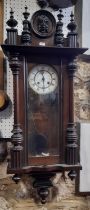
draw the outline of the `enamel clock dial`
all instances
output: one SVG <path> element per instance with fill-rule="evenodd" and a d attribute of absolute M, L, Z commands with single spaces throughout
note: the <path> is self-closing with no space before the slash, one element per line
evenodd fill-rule
<path fill-rule="evenodd" d="M 56 88 L 58 84 L 58 77 L 57 73 L 53 67 L 49 65 L 43 64 L 38 65 L 34 66 L 29 74 L 29 84 L 30 86 L 36 93 L 41 94 L 48 94 L 54 91 Z"/>

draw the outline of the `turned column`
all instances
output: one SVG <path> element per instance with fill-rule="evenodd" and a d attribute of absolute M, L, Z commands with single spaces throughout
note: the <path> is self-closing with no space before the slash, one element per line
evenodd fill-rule
<path fill-rule="evenodd" d="M 19 60 L 19 54 L 17 53 L 12 52 L 12 54 L 9 54 L 8 52 L 9 64 L 12 71 L 13 77 L 13 87 L 14 105 L 14 121 L 13 134 L 11 138 L 12 139 L 11 158 L 9 167 L 14 169 L 18 169 L 22 167 L 22 153 L 23 149 L 22 145 L 23 139 L 22 131 L 20 123 L 20 100 L 19 83 L 19 74 L 21 66 L 21 64 Z M 16 27 L 18 23 L 17 22 L 14 18 L 14 13 L 12 9 L 11 9 L 10 14 L 10 18 L 7 22 L 7 26 L 8 24 L 9 28 L 7 28 L 7 38 L 6 43 L 10 45 L 16 45 L 17 43 L 18 31 L 14 28 Z"/>
<path fill-rule="evenodd" d="M 10 63 L 10 67 L 12 71 L 13 75 L 13 87 L 14 103 L 14 123 L 13 134 L 11 138 L 12 138 L 12 143 L 13 145 L 11 149 L 11 168 L 15 169 L 23 167 L 22 166 L 22 158 L 23 154 L 22 156 L 23 146 L 22 148 L 23 138 L 22 131 L 20 123 L 20 100 L 19 83 L 19 73 L 21 65 L 21 63 L 19 61 L 18 55 L 19 56 L 17 53 L 11 56 L 9 61 Z"/>
<path fill-rule="evenodd" d="M 75 56 L 73 56 L 69 59 L 67 68 L 69 80 L 69 119 L 67 127 L 66 136 L 66 164 L 71 165 L 77 165 L 78 163 L 78 150 L 77 139 L 78 141 L 76 129 L 74 121 L 74 83 L 73 85 L 74 75 L 77 68 L 76 59 L 75 61 Z M 68 42 L 69 48 L 76 48 L 77 46 L 77 34 L 75 30 L 76 30 L 76 24 L 74 20 L 74 16 L 72 12 L 71 14 L 71 18 L 70 22 L 67 27 L 71 31 L 68 34 L 67 39 L 68 37 Z M 75 176 L 75 172 L 73 171 L 72 170 L 69 174 L 70 178 L 74 178 Z"/>
<path fill-rule="evenodd" d="M 28 18 L 30 14 L 27 10 L 28 9 L 26 5 L 25 10 L 25 12 L 23 14 L 24 18 L 23 25 L 23 29 L 21 37 L 21 43 L 25 45 L 27 45 L 31 44 L 31 38 L 30 25 L 30 20 L 29 22 Z"/>
<path fill-rule="evenodd" d="M 62 17 L 63 18 L 64 17 L 62 13 L 62 11 L 63 10 L 59 9 L 59 14 L 57 15 L 58 19 L 57 26 L 56 24 L 56 29 L 54 41 L 54 44 L 59 47 L 63 47 L 64 41 L 63 27 Z"/>
<path fill-rule="evenodd" d="M 74 121 L 74 89 L 73 80 L 74 74 L 77 68 L 76 62 L 73 58 L 69 61 L 68 68 L 69 84 L 69 120 L 67 128 L 66 138 L 67 142 L 66 149 L 66 163 L 70 165 L 74 165 L 78 163 L 78 151 L 77 138 L 77 134 Z"/>

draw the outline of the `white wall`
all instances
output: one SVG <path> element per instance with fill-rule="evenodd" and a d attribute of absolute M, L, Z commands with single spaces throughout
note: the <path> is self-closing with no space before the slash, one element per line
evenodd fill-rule
<path fill-rule="evenodd" d="M 82 44 L 83 48 L 84 46 L 89 48 L 88 52 L 86 53 L 89 54 L 90 54 L 90 0 L 83 0 L 83 3 L 82 12 L 83 10 L 82 15 Z"/>
<path fill-rule="evenodd" d="M 79 188 L 80 192 L 90 192 L 90 123 L 81 123 L 80 128 L 80 162 L 82 166 L 82 170 L 80 172 L 80 184 Z"/>
<path fill-rule="evenodd" d="M 79 38 L 80 47 L 85 47 L 89 48 L 89 50 L 84 54 L 90 55 L 90 4 L 90 0 L 78 0 L 76 6 L 75 10 L 76 14 L 76 19 L 78 24 L 78 28 Z"/>

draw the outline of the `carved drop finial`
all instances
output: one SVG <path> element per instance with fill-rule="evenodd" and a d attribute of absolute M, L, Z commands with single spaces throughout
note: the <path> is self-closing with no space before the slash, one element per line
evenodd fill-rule
<path fill-rule="evenodd" d="M 49 194 L 49 190 L 52 186 L 53 188 L 52 177 L 56 176 L 55 175 L 55 173 L 50 173 L 46 174 L 42 173 L 37 174 L 38 173 L 32 175 L 33 179 L 34 177 L 33 187 L 36 188 L 37 192 L 38 195 L 42 204 L 45 204 L 47 201 Z"/>
<path fill-rule="evenodd" d="M 21 179 L 19 175 L 17 174 L 15 174 L 12 178 L 13 182 L 14 181 L 17 185 L 18 183 Z"/>
<path fill-rule="evenodd" d="M 77 174 L 75 170 L 71 170 L 68 174 L 69 177 L 72 181 L 76 178 Z"/>
<path fill-rule="evenodd" d="M 63 47 L 64 40 L 63 36 L 64 36 L 62 28 L 63 28 L 63 24 L 62 19 L 64 17 L 62 13 L 62 9 L 59 9 L 59 14 L 57 15 L 58 19 L 57 26 L 56 27 L 55 40 L 55 45 L 57 45 L 59 47 Z"/>
<path fill-rule="evenodd" d="M 49 196 L 49 191 L 48 187 L 40 187 L 42 188 L 38 189 L 38 194 L 40 198 L 41 203 L 44 204 L 47 202 L 48 194 Z"/>
<path fill-rule="evenodd" d="M 16 27 L 18 23 L 14 18 L 14 13 L 12 7 L 10 13 L 10 18 L 7 22 L 7 25 L 12 28 Z"/>

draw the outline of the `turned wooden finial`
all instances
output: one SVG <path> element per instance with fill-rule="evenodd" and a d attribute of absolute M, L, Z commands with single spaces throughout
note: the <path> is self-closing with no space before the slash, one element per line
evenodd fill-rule
<path fill-rule="evenodd" d="M 30 14 L 27 10 L 29 9 L 27 8 L 29 7 L 25 6 L 25 12 L 23 12 L 23 17 L 24 15 L 25 20 L 27 20 Z"/>
<path fill-rule="evenodd" d="M 55 45 L 57 45 L 59 47 L 63 47 L 64 40 L 63 36 L 64 36 L 62 28 L 63 28 L 63 24 L 62 19 L 64 17 L 62 13 L 62 9 L 59 9 L 59 14 L 57 15 L 58 19 L 57 26 L 56 27 L 55 40 Z"/>
<path fill-rule="evenodd" d="M 5 29 L 7 30 L 7 44 L 16 45 L 17 41 L 17 29 L 14 27 L 16 27 L 18 23 L 14 18 L 14 13 L 12 9 L 12 7 L 10 13 L 10 18 L 6 23 L 10 28 Z"/>
<path fill-rule="evenodd" d="M 70 31 L 67 36 L 68 40 L 68 46 L 71 47 L 77 47 L 77 37 L 78 33 L 76 32 L 76 28 L 77 26 L 74 19 L 74 15 L 72 11 L 70 16 L 71 18 L 69 25 L 68 23 L 67 27 L 69 30 Z"/>
<path fill-rule="evenodd" d="M 29 23 L 28 18 L 30 14 L 27 10 L 28 8 L 29 7 L 25 6 L 25 12 L 23 14 L 24 18 L 23 25 L 23 29 L 22 33 L 21 40 L 24 45 L 27 45 L 31 43 L 31 38 L 30 25 L 30 21 Z"/>
<path fill-rule="evenodd" d="M 10 13 L 10 18 L 6 23 L 9 27 L 13 28 L 17 26 L 18 22 L 14 19 L 14 13 L 12 7 Z"/>

